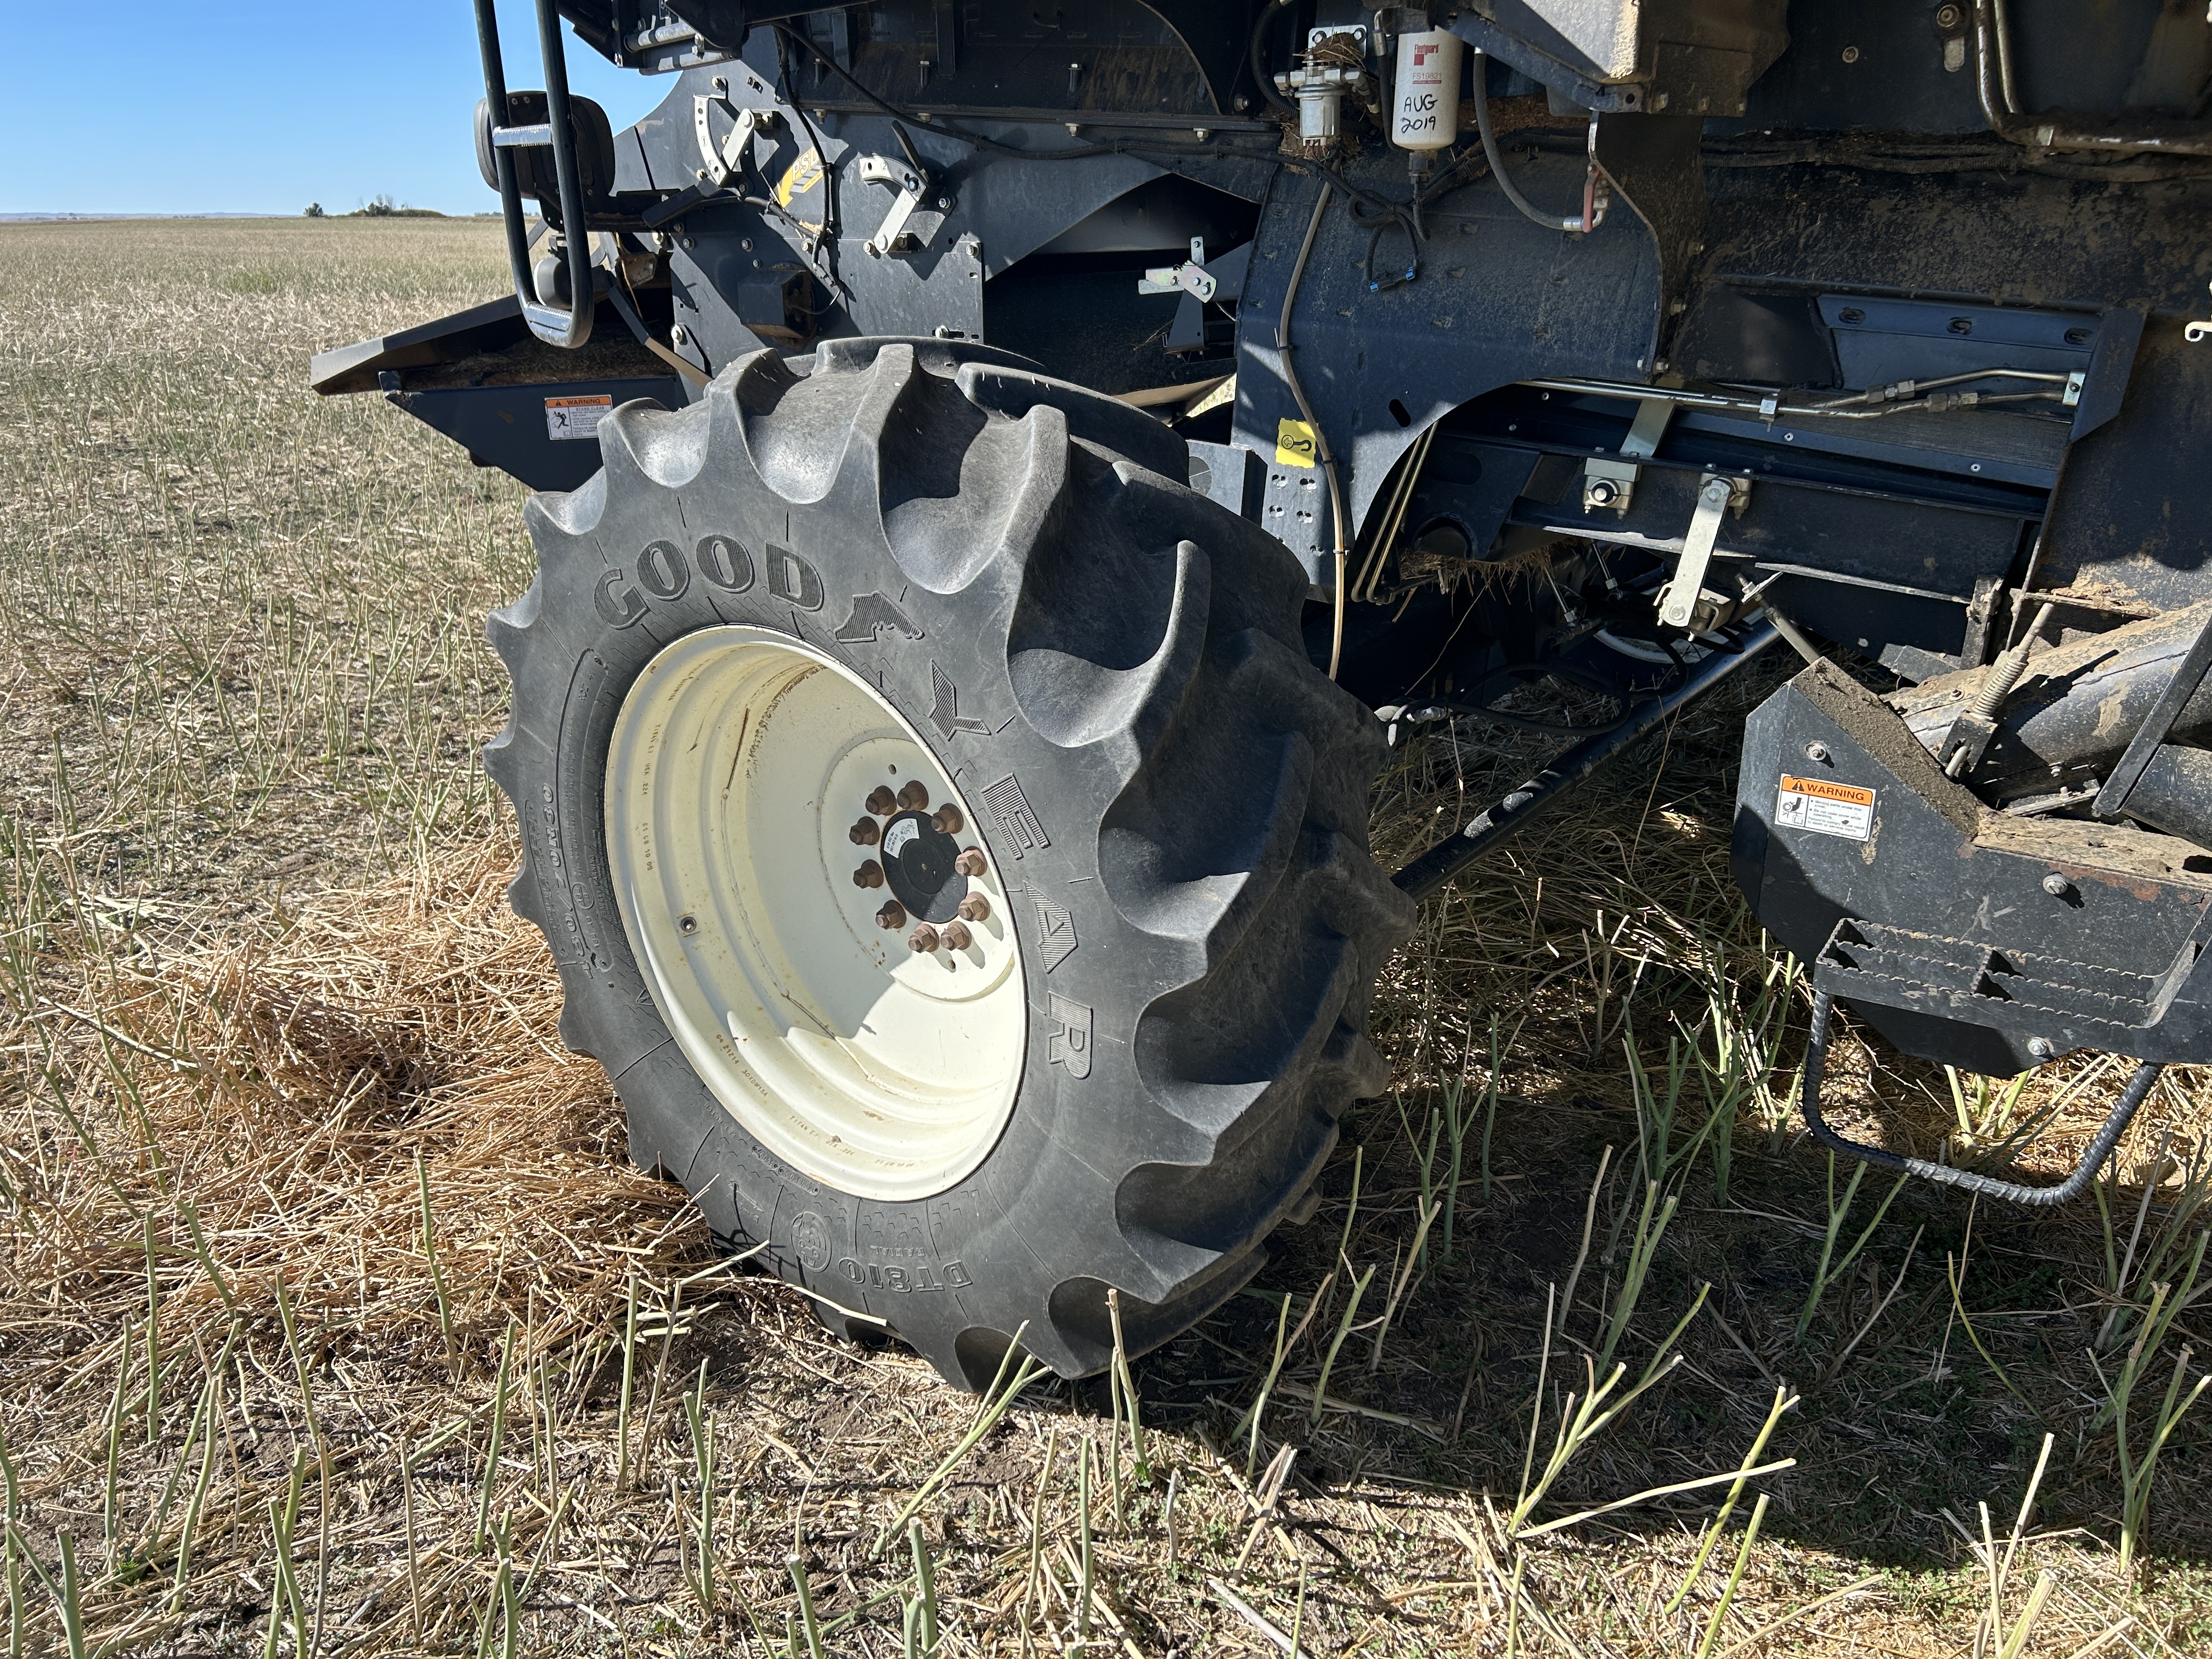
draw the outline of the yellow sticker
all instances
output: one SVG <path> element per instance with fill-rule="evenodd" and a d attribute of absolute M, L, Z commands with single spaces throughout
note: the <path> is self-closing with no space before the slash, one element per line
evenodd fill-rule
<path fill-rule="evenodd" d="M 1310 469 L 1315 466 L 1317 449 L 1314 431 L 1310 423 L 1300 420 L 1281 419 L 1279 422 L 1275 461 L 1277 465 L 1290 465 Z"/>
<path fill-rule="evenodd" d="M 793 198 L 809 191 L 823 177 L 823 168 L 818 152 L 810 147 L 797 157 L 775 186 L 774 195 L 778 205 L 787 210 Z"/>

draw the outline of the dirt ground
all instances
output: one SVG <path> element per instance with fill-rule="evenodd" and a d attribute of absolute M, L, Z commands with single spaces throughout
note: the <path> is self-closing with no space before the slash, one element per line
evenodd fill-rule
<path fill-rule="evenodd" d="M 1432 902 L 1377 992 L 1393 1091 L 1350 1113 L 1322 1206 L 1226 1310 L 1111 1382 L 1012 1377 L 985 1402 L 950 1392 L 910 1353 L 833 1340 L 793 1292 L 719 1261 L 680 1192 L 626 1166 L 621 1113 L 598 1066 L 560 1048 L 550 959 L 505 905 L 512 820 L 475 762 L 507 696 L 481 617 L 530 579 L 520 489 L 373 397 L 322 402 L 304 389 L 308 355 L 500 293 L 497 229 L 482 222 L 363 220 L 5 226 L 0 238 L 0 1401 L 9 1654 L 722 1653 L 2057 1655 L 2212 1651 L 2212 1488 L 2201 1386 L 2212 1103 L 2196 1073 L 2169 1073 L 2091 1202 L 2029 1216 L 1828 1167 L 1790 1109 L 1808 999 L 1748 921 L 1726 872 L 1735 731 L 1786 665 L 1692 714 L 1577 804 Z M 2062 1062 L 2015 1090 L 1844 1041 L 1832 1086 L 1844 1120 L 1923 1155 L 2001 1161 L 2063 1169 L 2118 1086 L 2110 1066 Z M 1537 740 L 1473 724 L 1407 734 L 1376 798 L 1376 852 L 1395 865 L 1541 759 Z"/>

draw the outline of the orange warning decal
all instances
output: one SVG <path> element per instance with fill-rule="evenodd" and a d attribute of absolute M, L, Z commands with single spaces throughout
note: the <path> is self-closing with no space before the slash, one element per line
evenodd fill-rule
<path fill-rule="evenodd" d="M 1784 774 L 1780 778 L 1775 822 L 1780 827 L 1867 842 L 1872 836 L 1876 792 L 1873 789 L 1819 779 L 1801 778 Z"/>
<path fill-rule="evenodd" d="M 1780 785 L 1782 793 L 1805 795 L 1856 806 L 1872 807 L 1877 793 L 1872 789 L 1832 782 L 1825 780 L 1801 778 L 1784 774 Z"/>

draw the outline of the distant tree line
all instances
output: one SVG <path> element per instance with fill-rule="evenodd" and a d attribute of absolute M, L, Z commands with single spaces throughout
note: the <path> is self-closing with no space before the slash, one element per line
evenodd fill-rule
<path fill-rule="evenodd" d="M 340 216 L 389 217 L 446 217 L 437 210 L 398 204 L 388 193 L 380 193 L 350 213 Z M 303 217 L 321 218 L 331 216 L 319 202 L 311 202 L 304 210 Z"/>

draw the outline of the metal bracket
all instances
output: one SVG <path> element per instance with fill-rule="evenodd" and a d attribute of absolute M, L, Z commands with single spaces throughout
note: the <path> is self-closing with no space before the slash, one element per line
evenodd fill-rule
<path fill-rule="evenodd" d="M 904 155 L 903 161 L 875 154 L 860 158 L 858 174 L 863 181 L 889 185 L 900 192 L 874 235 L 864 246 L 872 258 L 908 252 L 927 244 L 930 233 L 913 234 L 907 229 L 913 216 L 923 207 L 932 181 L 931 173 L 901 124 L 893 121 L 892 131 Z"/>
<path fill-rule="evenodd" d="M 1189 260 L 1179 266 L 1147 268 L 1138 285 L 1139 294 L 1153 295 L 1182 292 L 1191 295 L 1202 304 L 1212 301 L 1218 289 L 1218 279 L 1205 269 L 1205 247 L 1203 237 L 1191 238 Z"/>
<path fill-rule="evenodd" d="M 775 122 L 775 113 L 771 109 L 737 108 L 719 94 L 698 94 L 694 99 L 694 131 L 703 165 L 696 173 L 700 180 L 720 189 L 741 169 L 750 143 Z M 712 137 L 708 116 L 710 107 L 718 103 L 731 115 L 733 125 L 718 147 Z"/>
<path fill-rule="evenodd" d="M 1611 508 L 1625 516 L 1631 503 L 1640 469 L 1633 463 L 1593 457 L 1584 461 L 1582 505 L 1585 515 L 1595 508 Z"/>
<path fill-rule="evenodd" d="M 1750 480 L 1707 473 L 1700 480 L 1698 500 L 1674 573 L 1658 597 L 1658 621 L 1668 628 L 1689 628 L 1695 614 L 1724 512 L 1732 512 L 1740 518 L 1747 507 Z"/>
<path fill-rule="evenodd" d="M 1610 507 L 1624 516 L 1631 503 L 1640 470 L 1633 460 L 1614 461 L 1595 456 L 1585 462 L 1583 472 L 1583 510 L 1586 514 L 1597 507 Z M 1636 415 L 1618 453 L 1643 460 L 1654 456 L 1674 405 L 1673 400 L 1661 396 L 1641 399 Z"/>
<path fill-rule="evenodd" d="M 2109 820 L 2122 814 L 2129 797 L 2212 665 L 2212 619 L 2209 619 L 2101 788 L 2091 810 L 2097 817 Z"/>

